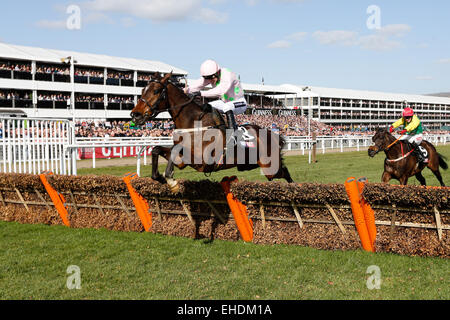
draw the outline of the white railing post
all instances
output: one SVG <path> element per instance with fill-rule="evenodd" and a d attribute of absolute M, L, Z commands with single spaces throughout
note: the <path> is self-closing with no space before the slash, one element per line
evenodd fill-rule
<path fill-rule="evenodd" d="M 96 167 L 96 149 L 95 147 L 91 150 L 93 150 L 92 154 L 93 168 L 94 170 Z"/>

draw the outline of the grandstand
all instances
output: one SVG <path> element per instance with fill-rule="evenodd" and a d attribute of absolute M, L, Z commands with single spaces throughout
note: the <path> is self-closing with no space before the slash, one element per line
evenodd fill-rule
<path fill-rule="evenodd" d="M 116 118 L 129 118 L 130 112 L 136 103 L 141 91 L 156 72 L 167 73 L 173 71 L 173 81 L 178 82 L 188 73 L 181 69 L 161 62 L 66 51 L 20 46 L 0 43 L 0 108 L 13 109 L 22 109 L 29 117 L 46 118 L 87 118 L 95 119 Z M 71 106 L 72 94 L 75 104 L 75 114 L 74 115 Z M 69 57 L 73 57 L 74 65 L 72 69 Z"/>
<path fill-rule="evenodd" d="M 392 123 L 400 117 L 406 102 L 415 110 L 428 130 L 437 130 L 450 125 L 450 98 L 433 96 L 390 93 L 329 88 L 306 86 L 284 85 L 283 87 L 300 90 L 304 93 L 308 93 L 307 97 L 300 99 L 296 96 L 289 96 L 286 100 L 285 106 L 288 108 L 297 108 L 302 110 L 302 114 L 308 115 L 310 111 L 312 119 L 337 127 L 348 127 L 363 126 L 369 128 Z"/>
<path fill-rule="evenodd" d="M 167 73 L 173 71 L 173 80 L 181 85 L 188 73 L 181 69 L 161 62 L 57 50 L 20 46 L 0 43 L 0 110 L 17 110 L 18 115 L 23 111 L 28 117 L 41 118 L 68 118 L 105 120 L 118 119 L 130 119 L 130 112 L 140 96 L 141 92 L 156 72 Z M 427 95 L 414 95 L 327 88 L 286 84 L 276 86 L 242 83 L 250 108 L 249 113 L 258 115 L 289 116 L 295 115 L 307 117 L 342 130 L 364 127 L 370 129 L 376 126 L 391 123 L 400 117 L 406 100 L 416 111 L 429 131 L 450 127 L 450 98 Z M 161 118 L 170 117 L 166 112 Z"/>

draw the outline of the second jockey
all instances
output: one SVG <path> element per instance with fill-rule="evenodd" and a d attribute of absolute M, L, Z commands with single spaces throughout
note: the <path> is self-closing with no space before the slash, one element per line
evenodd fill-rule
<path fill-rule="evenodd" d="M 402 116 L 403 117 L 391 125 L 390 130 L 391 134 L 397 127 L 403 126 L 403 130 L 401 132 L 402 136 L 399 140 L 406 140 L 411 144 L 416 155 L 419 163 L 427 163 L 428 160 L 419 147 L 423 140 L 423 127 L 421 122 L 418 116 L 414 114 L 414 110 L 408 107 L 404 109 Z"/>
<path fill-rule="evenodd" d="M 217 100 L 208 103 L 210 105 L 227 116 L 228 129 L 232 129 L 235 134 L 238 129 L 234 115 L 242 114 L 246 111 L 248 106 L 244 96 L 244 91 L 236 74 L 227 68 L 221 68 L 218 63 L 212 60 L 206 60 L 201 66 L 201 74 L 202 78 L 192 82 L 189 87 L 185 88 L 184 93 L 191 95 L 198 95 L 207 98 L 217 98 Z M 212 88 L 208 90 L 204 90 L 209 84 Z"/>

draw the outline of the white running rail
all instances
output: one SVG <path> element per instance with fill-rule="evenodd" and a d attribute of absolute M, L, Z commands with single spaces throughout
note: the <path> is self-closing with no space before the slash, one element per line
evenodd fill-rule
<path fill-rule="evenodd" d="M 173 145 L 172 137 L 133 137 L 129 138 L 117 137 L 93 138 L 75 138 L 75 129 L 70 121 L 65 120 L 1 117 L 0 122 L 0 172 L 9 173 L 22 173 L 39 174 L 45 171 L 51 171 L 56 174 L 67 175 L 77 175 L 77 158 L 79 149 L 91 149 L 93 156 L 93 165 L 95 169 L 95 149 L 100 148 L 113 149 L 136 148 L 137 168 L 138 174 L 140 174 L 141 158 L 144 157 L 144 164 L 147 164 L 147 149 L 159 146 L 169 147 Z M 299 136 L 286 136 L 285 150 L 299 151 L 303 154 L 308 152 L 311 158 L 312 146 L 316 143 L 317 152 L 325 153 L 330 150 L 342 152 L 356 150 L 365 150 L 373 144 L 371 136 L 318 136 L 314 142 L 311 137 Z M 444 135 L 424 135 L 424 139 L 436 145 L 445 145 L 450 143 L 450 134 Z"/>
<path fill-rule="evenodd" d="M 20 173 L 39 174 L 45 171 L 51 171 L 56 174 L 67 175 L 73 174 L 73 154 L 67 153 L 67 148 L 73 141 L 73 130 L 68 120 L 21 118 L 8 118 L 2 117 L 0 120 L 0 171 L 4 173 Z"/>

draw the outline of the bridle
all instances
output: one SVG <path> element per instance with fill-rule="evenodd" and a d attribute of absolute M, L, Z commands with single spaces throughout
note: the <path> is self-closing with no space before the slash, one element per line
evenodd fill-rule
<path fill-rule="evenodd" d="M 382 148 L 375 144 L 375 145 L 378 149 L 375 153 L 375 155 L 379 153 L 379 152 L 386 151 L 387 151 L 392 147 L 399 142 L 402 137 L 401 135 L 401 137 L 397 139 L 392 143 L 386 147 L 384 147 Z M 403 154 L 403 149 L 402 152 Z"/>
<path fill-rule="evenodd" d="M 143 115 L 144 117 L 150 120 L 155 118 L 161 113 L 165 112 L 169 112 L 177 108 L 181 108 L 193 102 L 196 97 L 193 97 L 188 101 L 179 105 L 163 109 L 159 109 L 160 104 L 168 99 L 167 90 L 168 92 L 167 84 L 159 81 L 153 80 L 148 85 L 152 83 L 158 83 L 164 87 L 155 91 L 155 94 L 161 93 L 154 105 L 151 105 L 148 100 L 143 97 L 142 96 L 139 100 L 143 102 L 148 108 Z M 174 119 L 178 117 L 178 115 L 172 118 Z M 168 100 L 166 105 L 169 105 Z"/>
<path fill-rule="evenodd" d="M 167 111 L 169 111 L 170 108 L 160 110 L 158 109 L 160 104 L 167 98 L 167 85 L 159 81 L 151 81 L 148 85 L 152 83 L 157 83 L 163 86 L 163 89 L 160 89 L 161 93 L 154 105 L 152 105 L 142 96 L 139 100 L 143 102 L 148 108 L 149 109 L 145 111 L 143 115 L 145 118 L 152 119 L 156 118 L 160 113 Z M 159 90 L 156 90 L 155 93 L 159 93 Z"/>

